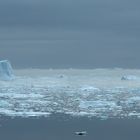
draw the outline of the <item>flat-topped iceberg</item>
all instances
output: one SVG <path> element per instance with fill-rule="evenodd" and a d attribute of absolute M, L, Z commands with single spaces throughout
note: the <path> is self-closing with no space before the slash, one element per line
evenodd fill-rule
<path fill-rule="evenodd" d="M 1 61 L 0 62 L 0 80 L 10 80 L 14 79 L 14 76 L 12 67 L 9 61 L 7 60 L 3 60 Z"/>

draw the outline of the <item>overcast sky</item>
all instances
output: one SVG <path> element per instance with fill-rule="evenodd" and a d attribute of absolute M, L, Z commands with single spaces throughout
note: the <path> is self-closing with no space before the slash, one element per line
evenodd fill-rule
<path fill-rule="evenodd" d="M 136 0 L 65 0 L 0 0 L 0 59 L 9 59 L 16 68 L 34 67 L 43 68 L 111 68 L 115 67 L 132 68 L 140 68 L 140 28 L 140 1 Z"/>

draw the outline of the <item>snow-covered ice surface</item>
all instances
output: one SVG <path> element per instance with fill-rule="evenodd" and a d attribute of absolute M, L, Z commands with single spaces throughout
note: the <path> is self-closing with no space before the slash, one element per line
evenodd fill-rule
<path fill-rule="evenodd" d="M 110 118 L 114 117 L 121 118 L 127 117 L 140 118 L 140 82 L 139 78 L 131 80 L 122 80 L 121 78 L 125 75 L 133 75 L 136 77 L 140 77 L 140 70 L 109 69 L 80 70 L 68 69 L 70 70 L 46 70 L 29 69 L 25 70 L 15 70 L 15 74 L 18 76 L 14 80 L 10 81 L 0 81 L 0 115 L 28 117 L 33 116 L 47 116 L 53 113 L 62 113 L 69 114 L 75 116 L 87 116 L 103 118 Z"/>

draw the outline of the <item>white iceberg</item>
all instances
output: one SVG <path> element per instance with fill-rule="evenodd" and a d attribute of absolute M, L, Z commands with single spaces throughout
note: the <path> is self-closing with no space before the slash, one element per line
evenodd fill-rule
<path fill-rule="evenodd" d="M 0 61 L 0 80 L 10 80 L 14 79 L 14 76 L 12 67 L 9 61 L 7 60 L 2 60 L 4 61 Z"/>
<path fill-rule="evenodd" d="M 138 77 L 134 75 L 129 75 L 125 76 L 122 76 L 121 80 L 127 80 L 125 81 L 130 80 L 140 80 L 140 77 Z"/>

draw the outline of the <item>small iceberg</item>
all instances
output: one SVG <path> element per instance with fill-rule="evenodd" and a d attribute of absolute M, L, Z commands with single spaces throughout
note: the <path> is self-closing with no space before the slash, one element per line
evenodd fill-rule
<path fill-rule="evenodd" d="M 134 80 L 140 80 L 140 77 L 138 77 L 134 75 L 128 75 L 126 76 L 122 76 L 121 80 L 122 80 L 126 81 L 124 80 L 128 81 L 131 80 L 129 81 Z"/>
<path fill-rule="evenodd" d="M 4 61 L 0 61 L 0 80 L 13 80 L 15 76 L 14 76 L 12 67 L 9 61 L 7 60 L 2 60 Z"/>

